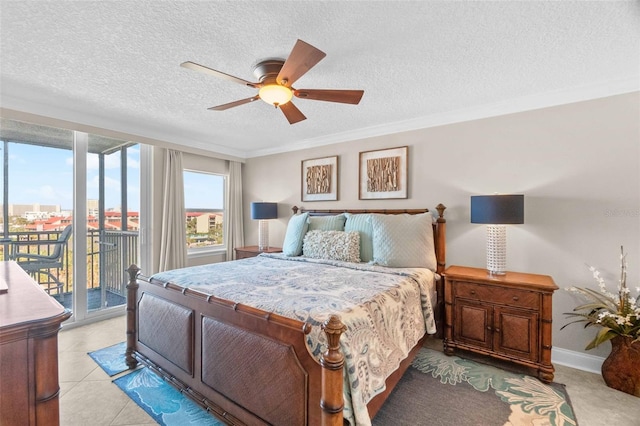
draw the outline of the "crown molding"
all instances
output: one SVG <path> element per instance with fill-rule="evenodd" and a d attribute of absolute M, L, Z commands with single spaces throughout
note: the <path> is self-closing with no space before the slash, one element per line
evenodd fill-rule
<path fill-rule="evenodd" d="M 464 122 L 585 101 L 640 91 L 640 81 L 637 77 L 628 79 L 538 94 L 477 106 L 390 123 L 302 140 L 285 146 L 253 151 L 246 151 L 213 144 L 207 140 L 206 135 L 189 135 L 161 132 L 148 123 L 132 122 L 129 118 L 120 116 L 108 117 L 98 116 L 87 111 L 82 112 L 70 108 L 41 101 L 34 89 L 22 87 L 18 84 L 4 85 L 1 95 L 2 112 L 5 116 L 12 109 L 11 117 L 22 114 L 42 117 L 39 123 L 53 125 L 57 122 L 63 123 L 65 128 L 96 133 L 121 138 L 135 140 L 139 142 L 227 159 L 241 161 L 252 158 L 318 147 L 333 144 Z"/>
<path fill-rule="evenodd" d="M 245 151 L 214 144 L 208 141 L 206 135 L 185 136 L 181 133 L 167 133 L 165 128 L 160 132 L 155 125 L 141 122 L 135 122 L 129 117 L 116 113 L 109 117 L 92 113 L 88 109 L 81 111 L 63 104 L 55 104 L 48 99 L 44 101 L 35 89 L 13 82 L 9 84 L 2 83 L 2 90 L 0 94 L 0 113 L 4 117 L 57 127 L 97 134 L 161 147 L 237 161 L 243 161 L 247 158 Z"/>
<path fill-rule="evenodd" d="M 256 151 L 247 154 L 250 158 L 300 150 L 338 143 L 363 139 L 410 131 L 481 119 L 568 104 L 613 96 L 640 91 L 640 82 L 639 78 L 634 78 L 594 85 L 550 92 L 512 99 L 504 101 L 467 108 L 376 126 L 304 140 L 288 146 Z"/>

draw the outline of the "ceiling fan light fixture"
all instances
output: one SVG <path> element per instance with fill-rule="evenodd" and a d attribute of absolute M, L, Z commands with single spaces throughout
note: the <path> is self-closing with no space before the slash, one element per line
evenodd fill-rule
<path fill-rule="evenodd" d="M 289 102 L 292 98 L 293 94 L 292 90 L 285 86 L 278 84 L 268 84 L 261 87 L 259 91 L 259 95 L 262 100 L 269 104 L 276 106 L 283 105 Z"/>

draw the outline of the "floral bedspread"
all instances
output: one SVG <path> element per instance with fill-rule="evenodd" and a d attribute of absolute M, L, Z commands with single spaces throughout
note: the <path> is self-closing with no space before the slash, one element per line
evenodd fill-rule
<path fill-rule="evenodd" d="M 317 357 L 326 349 L 326 338 L 320 326 L 331 314 L 338 314 L 347 328 L 341 339 L 341 348 L 345 358 L 345 418 L 355 425 L 371 425 L 365 404 L 385 388 L 385 380 L 394 371 L 425 332 L 432 334 L 436 332 L 432 299 L 435 303 L 435 274 L 426 268 L 388 268 L 370 264 L 322 260 L 299 257 L 286 257 L 280 254 L 263 254 L 253 258 L 186 268 L 158 273 L 152 279 L 176 284 L 305 322 L 313 325 L 307 341 L 310 352 Z"/>

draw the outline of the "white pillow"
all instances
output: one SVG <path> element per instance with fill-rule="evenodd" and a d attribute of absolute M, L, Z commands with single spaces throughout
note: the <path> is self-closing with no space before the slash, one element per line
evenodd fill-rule
<path fill-rule="evenodd" d="M 283 244 L 283 254 L 287 256 L 299 256 L 302 252 L 303 239 L 308 227 L 308 213 L 301 214 L 292 216 L 288 223 L 284 241 Z"/>
<path fill-rule="evenodd" d="M 360 237 L 358 232 L 330 231 L 320 231 L 316 230 L 307 232 L 304 238 L 303 245 L 303 256 L 312 258 L 336 260 L 351 262 L 360 262 L 359 254 L 360 250 L 359 244 Z"/>
<path fill-rule="evenodd" d="M 395 215 L 372 215 L 370 221 L 373 231 L 373 262 L 387 267 L 422 267 L 427 268 L 435 272 L 437 267 L 433 235 L 432 218 L 430 213 L 414 215 L 405 214 Z"/>

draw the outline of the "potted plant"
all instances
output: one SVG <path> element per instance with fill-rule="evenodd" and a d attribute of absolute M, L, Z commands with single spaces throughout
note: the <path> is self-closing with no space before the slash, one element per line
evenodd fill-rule
<path fill-rule="evenodd" d="M 630 290 L 627 286 L 627 273 L 626 254 L 621 246 L 620 260 L 621 264 L 621 274 L 617 293 L 610 293 L 598 270 L 590 265 L 589 269 L 598 283 L 600 292 L 589 288 L 572 287 L 568 289 L 586 299 L 588 303 L 578 306 L 570 313 L 564 313 L 569 317 L 578 318 L 564 325 L 562 329 L 571 324 L 584 322 L 586 327 L 595 326 L 600 328 L 594 339 L 586 346 L 586 350 L 592 349 L 607 341 L 611 341 L 612 351 L 602 365 L 602 374 L 606 384 L 611 387 L 636 396 L 640 398 L 640 301 L 638 296 L 633 297 Z M 636 287 L 636 292 L 640 295 L 640 287 Z"/>

